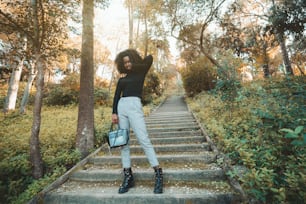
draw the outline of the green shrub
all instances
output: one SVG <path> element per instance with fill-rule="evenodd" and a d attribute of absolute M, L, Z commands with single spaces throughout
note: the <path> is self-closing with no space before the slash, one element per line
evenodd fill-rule
<path fill-rule="evenodd" d="M 192 97 L 201 92 L 206 90 L 210 90 L 214 88 L 217 77 L 216 71 L 214 70 L 213 66 L 207 59 L 202 57 L 203 58 L 200 58 L 194 63 L 186 67 L 186 69 L 181 70 L 181 73 L 184 87 L 187 95 Z"/>
<path fill-rule="evenodd" d="M 109 92 L 106 88 L 95 88 L 94 91 L 94 100 L 96 105 L 110 105 L 111 103 Z"/>
<path fill-rule="evenodd" d="M 13 156 L 9 157 L 7 157 L 1 160 L 0 165 L 0 181 L 1 179 L 0 188 L 0 195 L 1 201 L 9 200 L 13 197 L 17 197 L 27 186 L 31 182 L 31 178 L 29 175 L 30 169 L 30 165 L 29 161 L 28 154 L 24 153 L 17 153 Z"/>
<path fill-rule="evenodd" d="M 4 97 L 0 97 L 0 109 L 3 110 L 5 102 L 5 98 Z"/>
<path fill-rule="evenodd" d="M 45 104 L 51 106 L 63 105 L 78 104 L 79 92 L 78 90 L 71 89 L 68 87 L 64 87 L 60 84 L 56 84 L 52 85 L 48 85 L 47 90 L 46 88 L 44 100 Z"/>
<path fill-rule="evenodd" d="M 53 106 L 58 106 L 67 105 L 78 104 L 79 98 L 80 85 L 79 84 L 79 74 L 75 73 L 74 73 L 67 76 L 66 76 L 64 80 L 62 80 L 61 84 L 49 84 L 45 87 L 44 96 L 44 101 L 46 105 Z M 110 103 L 109 91 L 106 88 L 106 82 L 99 80 L 95 80 L 94 93 L 94 103 L 97 105 L 109 105 Z"/>
<path fill-rule="evenodd" d="M 147 104 L 151 103 L 154 99 L 161 96 L 162 92 L 160 82 L 160 76 L 156 73 L 155 73 L 153 69 L 151 70 L 150 70 L 146 77 L 144 84 L 142 99 L 143 104 Z"/>
<path fill-rule="evenodd" d="M 80 75 L 77 73 L 71 73 L 65 77 L 61 82 L 60 84 L 49 84 L 45 85 L 44 94 L 44 103 L 50 106 L 67 105 L 76 104 L 78 103 L 80 86 Z"/>
<path fill-rule="evenodd" d="M 19 194 L 18 196 L 14 197 L 13 198 L 10 203 L 15 204 L 22 204 L 27 203 L 39 192 L 45 187 L 54 181 L 60 176 L 65 173 L 66 169 L 65 168 L 60 166 L 56 166 L 53 170 L 52 174 L 48 174 L 42 178 L 37 180 L 33 180 L 27 187 L 25 191 Z"/>
<path fill-rule="evenodd" d="M 12 112 L 6 115 L 0 115 L 0 194 L 0 200 L 4 203 L 23 203 L 45 187 L 47 185 L 78 162 L 80 158 L 79 152 L 75 150 L 75 139 L 77 124 L 77 106 L 68 106 L 64 107 L 60 106 L 51 106 L 42 108 L 42 120 L 40 134 L 41 151 L 42 155 L 45 175 L 43 179 L 34 180 L 31 175 L 31 166 L 29 160 L 29 138 L 31 134 L 32 114 L 23 114 L 21 115 L 16 112 Z M 111 107 L 100 106 L 95 109 L 95 127 L 102 134 L 106 134 L 102 131 L 108 131 L 109 126 L 111 119 Z M 98 147 L 104 143 L 101 141 L 95 145 Z"/>
<path fill-rule="evenodd" d="M 227 172 L 232 176 L 236 176 L 240 180 L 243 187 L 250 197 L 262 203 L 303 203 L 306 197 L 305 188 L 306 179 L 305 172 L 306 167 L 305 136 L 305 120 L 306 110 L 304 101 L 306 93 L 305 84 L 305 77 L 295 77 L 291 78 L 273 79 L 262 81 L 252 82 L 248 84 L 244 84 L 236 89 L 236 96 L 232 95 L 235 108 L 231 109 L 226 108 L 228 101 L 223 99 L 223 95 L 229 92 L 205 93 L 196 96 L 193 101 L 189 100 L 189 103 L 192 109 L 205 125 L 211 136 L 218 146 L 218 148 L 228 155 L 232 160 L 233 164 L 242 164 L 248 169 L 244 175 L 239 175 L 234 172 Z"/>
<path fill-rule="evenodd" d="M 78 104 L 79 96 L 79 90 L 70 89 L 69 87 L 62 87 L 62 85 L 57 84 L 55 85 L 50 85 L 47 87 L 47 91 L 45 92 L 45 96 L 44 101 L 46 105 L 53 106 L 58 106 L 67 105 Z M 104 88 L 95 88 L 94 91 L 94 103 L 97 105 L 109 105 L 110 103 L 109 91 Z"/>

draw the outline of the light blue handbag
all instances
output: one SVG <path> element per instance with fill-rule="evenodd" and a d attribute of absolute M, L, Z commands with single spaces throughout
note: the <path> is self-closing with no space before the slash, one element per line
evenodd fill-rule
<path fill-rule="evenodd" d="M 108 143 L 110 147 L 110 148 L 114 148 L 123 146 L 127 144 L 128 144 L 129 140 L 129 130 L 125 129 L 120 129 L 118 124 L 117 126 L 117 129 L 114 130 L 113 128 L 113 124 L 112 122 L 109 133 L 108 134 Z"/>

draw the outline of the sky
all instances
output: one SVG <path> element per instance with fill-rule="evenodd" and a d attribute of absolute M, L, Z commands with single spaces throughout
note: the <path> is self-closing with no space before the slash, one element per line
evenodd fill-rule
<path fill-rule="evenodd" d="M 111 52 L 114 59 L 116 53 L 120 52 L 128 47 L 128 13 L 127 9 L 123 5 L 124 0 L 111 0 L 109 7 L 103 10 L 99 9 L 95 10 L 95 25 L 96 33 L 97 37 L 101 39 L 103 44 L 107 45 Z M 178 54 L 176 49 L 175 40 L 169 36 L 170 48 L 173 55 L 177 56 Z"/>
<path fill-rule="evenodd" d="M 94 19 L 95 31 L 96 37 L 100 39 L 102 44 L 106 45 L 111 52 L 114 59 L 116 53 L 122 50 L 127 48 L 128 44 L 128 14 L 127 10 L 123 5 L 123 0 L 111 0 L 109 7 L 103 10 L 101 9 L 96 9 L 95 12 L 95 21 Z"/>
<path fill-rule="evenodd" d="M 128 13 L 127 9 L 123 5 L 124 0 L 111 0 L 108 8 L 103 9 L 97 8 L 95 11 L 95 17 L 94 21 L 95 29 L 95 37 L 99 39 L 102 44 L 107 46 L 111 53 L 111 59 L 114 59 L 117 53 L 128 48 L 128 25 L 129 27 L 128 20 Z M 177 52 L 174 38 L 169 38 L 171 52 L 174 56 L 173 61 L 178 56 L 178 52 Z M 99 68 L 97 74 L 101 76 L 102 74 L 104 78 L 109 78 L 111 74 L 111 69 Z"/>

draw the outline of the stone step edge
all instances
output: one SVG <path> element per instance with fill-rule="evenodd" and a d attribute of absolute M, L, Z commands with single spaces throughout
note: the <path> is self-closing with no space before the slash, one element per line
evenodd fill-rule
<path fill-rule="evenodd" d="M 240 203 L 238 202 L 234 202 L 235 198 L 235 194 L 231 192 L 219 192 L 211 190 L 199 189 L 190 189 L 183 187 L 164 188 L 163 194 L 153 194 L 153 187 L 142 187 L 138 186 L 130 189 L 128 193 L 122 194 L 118 194 L 118 187 L 112 187 L 100 189 L 99 188 L 91 189 L 80 189 L 79 191 L 71 192 L 53 192 L 45 197 L 45 203 L 53 203 L 58 202 L 62 198 L 66 204 L 73 203 L 98 203 L 102 204 L 117 203 L 126 203 L 141 204 L 148 203 L 152 204 L 171 203 L 202 203 L 217 204 Z"/>
<path fill-rule="evenodd" d="M 174 121 L 178 122 L 186 119 L 187 122 L 187 120 L 190 121 L 195 121 L 195 119 L 192 115 L 192 113 L 187 114 L 189 115 L 185 115 L 178 117 L 172 117 L 174 116 L 166 117 L 164 116 L 145 117 L 145 121 L 148 122 L 155 122 L 162 121 L 166 122 L 167 121 L 169 122 L 169 119 L 171 119 L 170 121 Z"/>
<path fill-rule="evenodd" d="M 222 169 L 193 170 L 177 169 L 178 170 L 170 169 L 164 169 L 163 172 L 164 182 L 171 181 L 191 181 L 195 182 L 212 181 L 223 181 L 227 179 Z M 100 170 L 94 169 L 92 170 L 80 170 L 75 172 L 70 176 L 70 180 L 77 181 L 95 182 L 108 181 L 121 181 L 123 176 L 121 172 L 123 170 L 115 169 L 110 169 L 108 170 L 104 169 Z M 154 180 L 154 171 L 150 169 L 151 170 L 144 170 L 134 169 L 133 173 L 135 181 L 139 181 Z"/>
<path fill-rule="evenodd" d="M 163 132 L 165 131 L 155 132 L 148 132 L 148 133 L 151 138 L 156 137 L 156 138 L 161 137 L 168 137 L 179 136 L 177 137 L 182 136 L 193 136 L 197 135 L 198 136 L 202 134 L 201 130 L 199 129 L 195 130 L 190 130 L 174 131 L 169 131 Z M 135 136 L 135 135 L 132 130 L 130 133 L 130 135 Z"/>
<path fill-rule="evenodd" d="M 164 127 L 147 127 L 148 132 L 153 131 L 161 131 L 168 132 L 170 130 L 178 130 L 176 129 L 180 130 L 189 129 L 187 130 L 192 129 L 200 129 L 200 128 L 197 124 L 195 125 L 191 125 L 175 126 L 171 126 L 166 128 Z"/>
<path fill-rule="evenodd" d="M 174 182 L 166 183 L 164 181 L 164 188 L 167 192 L 167 189 L 176 188 L 178 189 L 177 193 L 181 194 L 179 190 L 186 190 L 189 188 L 193 188 L 197 190 L 204 191 L 212 193 L 217 192 L 234 192 L 230 187 L 227 181 L 205 181 L 201 183 L 201 184 L 197 186 L 192 182 L 188 182 L 180 181 L 182 182 L 178 182 L 172 183 Z M 122 182 L 122 179 L 118 182 L 98 182 L 94 183 L 90 182 L 75 181 L 69 180 L 60 187 L 60 189 L 56 189 L 52 192 L 57 193 L 64 192 L 68 192 L 72 190 L 71 187 L 78 186 L 78 190 L 81 191 L 85 189 L 93 191 L 95 191 L 95 189 L 102 189 L 106 191 L 100 193 L 104 193 L 117 194 L 117 191 L 119 187 Z M 153 188 L 152 183 L 154 183 L 154 179 L 150 182 L 136 182 L 134 187 L 132 188 L 135 189 L 148 189 L 150 193 Z M 145 194 L 147 193 L 145 192 L 141 192 Z M 131 193 L 130 190 L 129 193 Z"/>
<path fill-rule="evenodd" d="M 232 188 L 230 186 L 227 180 L 213 181 L 215 180 L 209 181 L 201 181 L 200 183 L 196 183 L 192 181 L 175 181 L 171 180 L 171 181 L 164 182 L 164 188 L 178 187 L 179 188 L 192 188 L 190 187 L 197 189 L 209 190 L 219 188 L 217 189 L 234 192 Z M 87 189 L 99 187 L 100 188 L 119 187 L 122 183 L 122 179 L 118 181 L 101 181 L 93 182 L 79 181 L 69 180 L 60 186 L 64 191 L 67 190 L 71 189 L 71 187 L 78 186 L 78 187 L 87 188 L 89 188 Z M 135 186 L 138 187 L 148 187 L 152 188 L 152 184 L 156 181 L 153 178 L 152 180 L 143 182 L 141 181 L 135 182 Z M 54 191 L 59 191 L 55 189 Z"/>
<path fill-rule="evenodd" d="M 195 119 L 191 117 L 183 117 L 181 118 L 163 118 L 149 119 L 145 119 L 145 123 L 148 124 L 153 123 L 151 124 L 156 124 L 161 123 L 159 124 L 172 123 L 176 123 L 185 122 L 183 121 L 188 122 L 195 122 Z"/>
<path fill-rule="evenodd" d="M 196 140 L 194 141 L 202 140 L 203 142 L 205 141 L 205 137 L 201 135 L 192 135 L 188 136 L 182 135 L 181 136 L 173 137 L 174 136 L 170 137 L 150 137 L 151 141 L 165 141 L 169 140 L 170 141 L 175 140 L 173 141 L 178 141 L 183 140 L 181 141 L 188 140 Z M 131 137 L 133 138 L 130 138 L 130 142 L 137 142 L 137 139 L 135 137 Z M 133 136 L 135 136 L 134 134 Z"/>
<path fill-rule="evenodd" d="M 154 145 L 154 149 L 157 154 L 161 152 L 175 152 L 179 153 L 184 152 L 206 151 L 211 151 L 209 144 L 204 142 L 205 143 L 195 144 L 187 144 L 189 145 L 183 144 L 170 144 Z M 131 153 L 142 152 L 143 152 L 143 148 L 138 144 L 134 145 L 130 145 L 130 149 Z M 108 147 L 103 149 L 104 151 L 105 152 L 110 151 L 119 152 L 120 150 L 119 148 L 109 149 Z"/>
<path fill-rule="evenodd" d="M 147 117 L 145 117 L 145 120 L 148 121 L 153 120 L 151 121 L 158 120 L 163 120 L 170 119 L 177 120 L 181 120 L 185 118 L 191 119 L 195 120 L 194 119 L 191 113 L 185 113 L 187 114 L 177 115 L 154 115 Z"/>
<path fill-rule="evenodd" d="M 196 114 L 194 114 L 188 104 L 186 103 L 188 109 L 193 116 L 197 122 L 203 135 L 210 146 L 212 151 L 217 154 L 217 157 L 223 161 L 222 168 L 225 172 L 234 170 L 233 169 L 233 165 L 232 167 L 231 162 L 228 156 L 221 152 L 217 147 L 217 146 L 210 137 L 207 130 L 206 129 L 202 124 Z M 227 176 L 228 179 L 231 186 L 236 192 L 240 194 L 240 197 L 243 203 L 247 202 L 248 198 L 248 197 L 244 190 L 237 179 L 233 177 Z"/>
<path fill-rule="evenodd" d="M 195 126 L 198 124 L 194 122 L 185 121 L 181 122 L 174 122 L 170 121 L 172 122 L 158 123 L 146 123 L 147 128 L 152 127 L 162 127 L 166 128 L 169 127 L 177 127 L 182 125 L 187 126 Z"/>
<path fill-rule="evenodd" d="M 216 155 L 212 153 L 209 153 L 205 155 L 198 155 L 200 154 L 194 155 L 157 155 L 158 160 L 162 162 L 163 161 L 167 161 L 175 163 L 188 162 L 202 162 L 206 164 L 210 164 L 216 161 Z M 111 155 L 107 156 L 103 155 L 104 156 L 98 156 L 90 159 L 88 162 L 92 164 L 93 163 L 97 165 L 102 164 L 112 164 L 121 163 L 121 156 L 117 155 L 118 156 Z M 143 162 L 147 162 L 147 158 L 145 155 L 141 156 L 135 156 L 131 155 L 131 161 L 134 163 Z"/>

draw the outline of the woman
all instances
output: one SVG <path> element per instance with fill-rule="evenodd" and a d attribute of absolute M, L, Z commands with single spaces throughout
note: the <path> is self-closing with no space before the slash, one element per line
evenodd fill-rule
<path fill-rule="evenodd" d="M 150 55 L 142 59 L 136 50 L 132 49 L 128 49 L 121 52 L 116 56 L 115 63 L 119 72 L 120 73 L 126 75 L 119 79 L 117 84 L 113 102 L 112 123 L 117 124 L 119 123 L 120 128 L 124 129 L 128 129 L 132 128 L 138 140 L 146 155 L 151 166 L 155 172 L 155 182 L 154 193 L 163 193 L 163 179 L 162 170 L 159 166 L 159 163 L 157 159 L 156 154 L 147 133 L 141 101 L 143 86 L 145 77 L 151 66 L 154 58 Z M 119 189 L 119 193 L 124 193 L 134 186 L 134 180 L 131 168 L 130 150 L 129 143 L 121 148 L 121 154 L 124 177 L 123 182 Z"/>

